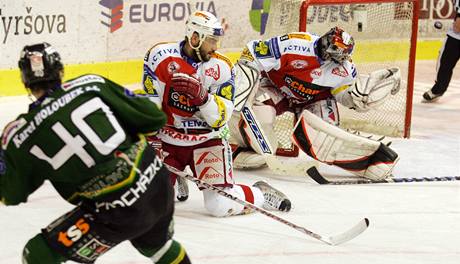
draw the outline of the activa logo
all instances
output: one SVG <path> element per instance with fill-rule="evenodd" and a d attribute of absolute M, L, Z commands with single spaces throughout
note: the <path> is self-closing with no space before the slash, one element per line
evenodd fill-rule
<path fill-rule="evenodd" d="M 106 26 L 109 27 L 111 33 L 112 33 L 121 28 L 123 24 L 122 17 L 123 19 L 123 0 L 100 0 L 99 4 L 108 9 L 105 11 L 100 12 L 103 16 L 103 20 L 101 20 L 101 23 Z"/>

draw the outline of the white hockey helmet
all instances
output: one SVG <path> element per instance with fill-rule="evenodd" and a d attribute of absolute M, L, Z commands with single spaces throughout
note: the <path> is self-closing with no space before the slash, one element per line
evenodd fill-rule
<path fill-rule="evenodd" d="M 190 46 L 196 51 L 198 51 L 206 37 L 214 38 L 218 40 L 224 35 L 224 31 L 221 23 L 212 13 L 204 11 L 196 11 L 190 15 L 186 22 L 186 32 L 185 34 L 188 39 Z M 200 43 L 196 46 L 191 45 L 190 41 L 194 32 L 195 32 L 199 35 Z"/>

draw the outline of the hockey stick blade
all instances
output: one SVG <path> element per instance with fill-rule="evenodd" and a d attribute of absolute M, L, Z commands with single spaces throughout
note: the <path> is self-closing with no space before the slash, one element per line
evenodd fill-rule
<path fill-rule="evenodd" d="M 345 185 L 366 184 L 389 183 L 400 183 L 423 182 L 428 182 L 451 181 L 460 181 L 460 176 L 453 176 L 433 177 L 429 177 L 417 178 L 413 177 L 399 178 L 389 178 L 381 180 L 373 181 L 365 178 L 361 179 L 341 181 L 332 181 L 328 180 L 323 176 L 321 174 L 314 166 L 306 171 L 308 176 L 316 182 L 321 185 Z"/>
<path fill-rule="evenodd" d="M 316 182 L 320 184 L 330 184 L 330 182 L 322 176 L 319 172 L 316 167 L 312 167 L 306 170 L 307 174 L 310 178 L 311 178 Z"/>
<path fill-rule="evenodd" d="M 344 233 L 329 237 L 327 240 L 322 240 L 325 242 L 329 244 L 334 246 L 339 245 L 353 239 L 365 231 L 369 226 L 369 219 L 367 218 L 362 219 L 360 222 L 350 229 Z"/>
<path fill-rule="evenodd" d="M 360 222 L 350 229 L 344 233 L 329 237 L 328 239 L 323 239 L 323 241 L 331 245 L 338 245 L 346 242 L 356 237 L 365 231 L 368 227 L 370 222 L 368 218 L 364 218 Z M 316 167 L 313 166 L 307 170 L 307 174 L 315 181 L 320 184 L 329 184 L 330 182 L 322 176 L 319 172 Z"/>

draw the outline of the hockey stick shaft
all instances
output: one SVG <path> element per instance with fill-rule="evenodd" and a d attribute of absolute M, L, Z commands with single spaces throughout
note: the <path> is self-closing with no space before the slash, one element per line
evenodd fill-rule
<path fill-rule="evenodd" d="M 187 179 L 195 183 L 200 187 L 213 191 L 246 207 L 254 210 L 272 219 L 295 229 L 313 238 L 323 242 L 329 245 L 338 245 L 343 243 L 352 239 L 361 233 L 366 229 L 369 224 L 368 219 L 365 219 L 357 225 L 343 234 L 334 237 L 324 238 L 320 235 L 316 233 L 298 225 L 291 222 L 255 205 L 232 195 L 219 188 L 216 187 L 186 173 L 166 164 L 164 164 L 169 171 L 179 176 Z M 135 165 L 129 158 L 126 154 L 120 152 L 116 155 L 123 159 L 131 166 L 135 169 L 137 173 L 141 175 L 143 174 Z"/>
<path fill-rule="evenodd" d="M 166 165 L 167 169 L 173 173 L 180 176 L 185 178 L 193 182 L 198 185 L 198 186 L 215 192 L 246 207 L 246 208 L 250 208 L 254 210 L 279 222 L 289 226 L 305 234 L 323 242 L 328 243 L 327 241 L 323 240 L 322 236 L 311 231 L 305 228 L 293 223 L 270 212 L 253 204 L 234 196 L 223 190 L 205 182 L 193 176 L 178 170 L 172 166 Z"/>
<path fill-rule="evenodd" d="M 232 195 L 228 193 L 221 189 L 211 185 L 193 176 L 178 170 L 175 168 L 165 164 L 168 169 L 173 173 L 180 176 L 185 178 L 193 182 L 199 186 L 204 188 L 215 192 L 244 206 L 260 213 L 276 221 L 295 229 L 300 232 L 325 243 L 329 245 L 338 245 L 346 242 L 354 238 L 366 230 L 369 225 L 369 220 L 366 218 L 361 221 L 356 225 L 342 234 L 337 235 L 326 238 L 314 232 L 303 227 L 293 223 L 270 212 L 253 204 Z"/>
<path fill-rule="evenodd" d="M 366 184 L 389 183 L 400 183 L 423 182 L 429 182 L 452 181 L 460 181 L 460 176 L 455 176 L 433 177 L 429 177 L 417 178 L 413 177 L 399 178 L 391 178 L 380 180 L 375 181 L 366 179 L 348 180 L 342 181 L 334 181 L 328 180 L 314 167 L 307 170 L 307 175 L 311 178 L 316 182 L 322 185 L 345 185 Z"/>

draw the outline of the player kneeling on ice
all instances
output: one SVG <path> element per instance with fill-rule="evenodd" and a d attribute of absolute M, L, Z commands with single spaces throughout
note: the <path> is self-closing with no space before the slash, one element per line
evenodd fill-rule
<path fill-rule="evenodd" d="M 62 84 L 63 66 L 59 55 L 48 42 L 24 47 L 20 55 L 19 66 L 23 83 L 36 100 L 29 107 L 29 111 L 6 126 L 1 137 L 0 160 L 0 196 L 5 205 L 15 205 L 27 201 L 28 196 L 41 186 L 45 180 L 49 180 L 64 199 L 75 205 L 74 209 L 65 214 L 45 228 L 37 235 L 28 241 L 23 251 L 23 263 L 34 264 L 56 264 L 70 260 L 80 263 L 93 263 L 100 256 L 123 241 L 129 241 L 143 255 L 151 259 L 153 263 L 191 263 L 183 247 L 172 238 L 173 230 L 174 193 L 167 170 L 153 148 L 148 144 L 143 134 L 155 132 L 165 124 L 166 116 L 148 99 L 135 96 L 114 82 L 97 75 L 84 75 Z"/>
<path fill-rule="evenodd" d="M 234 106 L 234 73 L 233 66 L 229 59 L 216 51 L 220 40 L 224 33 L 221 25 L 215 16 L 208 12 L 197 11 L 191 14 L 186 23 L 186 33 L 185 40 L 175 43 L 164 43 L 153 46 L 147 53 L 145 57 L 143 82 L 145 91 L 167 115 L 167 124 L 159 132 L 157 136 L 161 142 L 161 151 L 165 163 L 181 171 L 189 167 L 194 176 L 214 186 L 222 187 L 225 191 L 234 196 L 258 206 L 263 206 L 267 209 L 289 211 L 291 207 L 290 201 L 283 194 L 264 182 L 255 183 L 252 187 L 235 183 L 233 178 L 232 153 L 228 143 L 228 130 L 227 123 L 231 116 Z M 236 203 L 208 189 L 203 190 L 205 207 L 211 215 L 220 217 L 247 213 L 247 209 L 242 205 Z M 187 196 L 181 191 L 178 195 L 179 200 L 185 200 Z M 172 181 L 175 182 L 178 176 L 172 173 Z"/>
<path fill-rule="evenodd" d="M 398 155 L 383 143 L 349 133 L 337 127 L 340 123 L 337 102 L 356 111 L 366 111 L 379 105 L 391 94 L 396 94 L 400 87 L 400 74 L 398 68 L 391 68 L 374 71 L 367 76 L 359 76 L 350 58 L 354 47 L 354 39 L 347 33 L 336 26 L 321 37 L 308 33 L 296 32 L 272 38 L 266 41 L 258 40 L 250 41 L 246 46 L 237 65 L 236 110 L 230 123 L 232 142 L 244 148 L 249 148 L 253 150 L 235 158 L 234 162 L 242 167 L 256 167 L 266 163 L 262 153 L 274 153 L 272 146 L 277 147 L 277 142 L 273 127 L 275 117 L 287 111 L 293 112 L 298 120 L 292 135 L 293 142 L 309 156 L 321 162 L 338 166 L 356 175 L 376 180 L 389 176 L 398 159 Z M 251 128 L 258 127 L 256 134 Z M 261 138 L 266 140 L 261 144 Z"/>

